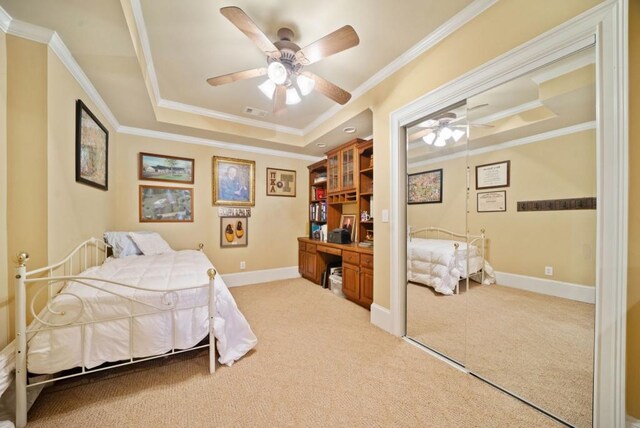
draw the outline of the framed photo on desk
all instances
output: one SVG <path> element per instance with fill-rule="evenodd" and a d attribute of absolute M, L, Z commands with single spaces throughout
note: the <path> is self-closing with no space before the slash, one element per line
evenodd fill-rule
<path fill-rule="evenodd" d="M 352 243 L 356 241 L 356 214 L 343 214 L 340 218 L 340 227 L 348 230 L 350 234 Z"/>

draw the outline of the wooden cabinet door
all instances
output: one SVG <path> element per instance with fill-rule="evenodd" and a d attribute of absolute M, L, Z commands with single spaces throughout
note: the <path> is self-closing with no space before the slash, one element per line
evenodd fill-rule
<path fill-rule="evenodd" d="M 311 279 L 315 281 L 316 277 L 316 255 L 314 254 L 309 253 L 305 253 L 306 257 L 305 269 L 307 276 Z"/>
<path fill-rule="evenodd" d="M 342 284 L 343 292 L 349 299 L 357 301 L 359 298 L 359 287 L 358 268 L 359 267 L 343 263 L 343 269 Z"/>
<path fill-rule="evenodd" d="M 356 145 L 342 150 L 340 154 L 341 160 L 340 164 L 341 169 L 341 173 L 340 188 L 342 190 L 355 188 L 355 181 L 356 159 Z"/>
<path fill-rule="evenodd" d="M 368 307 L 372 304 L 373 300 L 373 271 L 365 268 L 361 268 L 359 277 L 360 295 L 360 302 Z"/>
<path fill-rule="evenodd" d="M 306 254 L 303 250 L 299 250 L 298 255 L 298 272 L 302 275 L 304 276 L 306 272 Z"/>
<path fill-rule="evenodd" d="M 340 190 L 340 161 L 339 152 L 332 154 L 327 156 L 327 192 L 335 192 Z"/>

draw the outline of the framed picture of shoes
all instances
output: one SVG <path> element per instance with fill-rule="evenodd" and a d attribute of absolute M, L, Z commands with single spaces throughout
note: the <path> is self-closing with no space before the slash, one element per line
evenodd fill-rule
<path fill-rule="evenodd" d="M 221 248 L 242 247 L 246 247 L 248 244 L 248 217 L 220 217 L 220 244 Z"/>

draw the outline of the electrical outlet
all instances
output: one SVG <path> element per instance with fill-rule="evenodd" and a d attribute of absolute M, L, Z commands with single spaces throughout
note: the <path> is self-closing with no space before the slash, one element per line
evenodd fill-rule
<path fill-rule="evenodd" d="M 241 261 L 240 264 L 240 269 L 243 270 L 246 268 L 246 264 L 245 261 Z"/>
<path fill-rule="evenodd" d="M 545 266 L 545 270 L 544 271 L 545 275 L 550 276 L 554 275 L 553 274 L 553 267 L 551 266 Z"/>

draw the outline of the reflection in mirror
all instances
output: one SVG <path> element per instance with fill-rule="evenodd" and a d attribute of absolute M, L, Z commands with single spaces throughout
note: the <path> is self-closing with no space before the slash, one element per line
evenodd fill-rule
<path fill-rule="evenodd" d="M 461 281 L 468 272 L 466 222 L 467 200 L 467 163 L 466 159 L 467 135 L 466 107 L 464 103 L 428 116 L 407 127 L 407 184 L 408 192 L 407 223 L 408 227 L 407 248 L 407 300 L 406 331 L 408 337 L 462 364 L 465 359 L 465 333 L 467 281 Z M 458 156 L 444 168 L 442 159 L 451 155 Z M 473 272 L 481 270 L 476 265 Z"/>
<path fill-rule="evenodd" d="M 497 284 L 486 287 L 475 287 L 468 292 L 466 367 L 473 373 L 501 387 L 574 426 L 591 426 L 592 419 L 596 225 L 595 199 L 596 195 L 595 56 L 592 48 L 577 53 L 535 71 L 468 99 L 469 140 L 470 194 L 468 225 L 470 230 L 486 229 L 488 239 L 486 250 L 496 275 Z"/>

